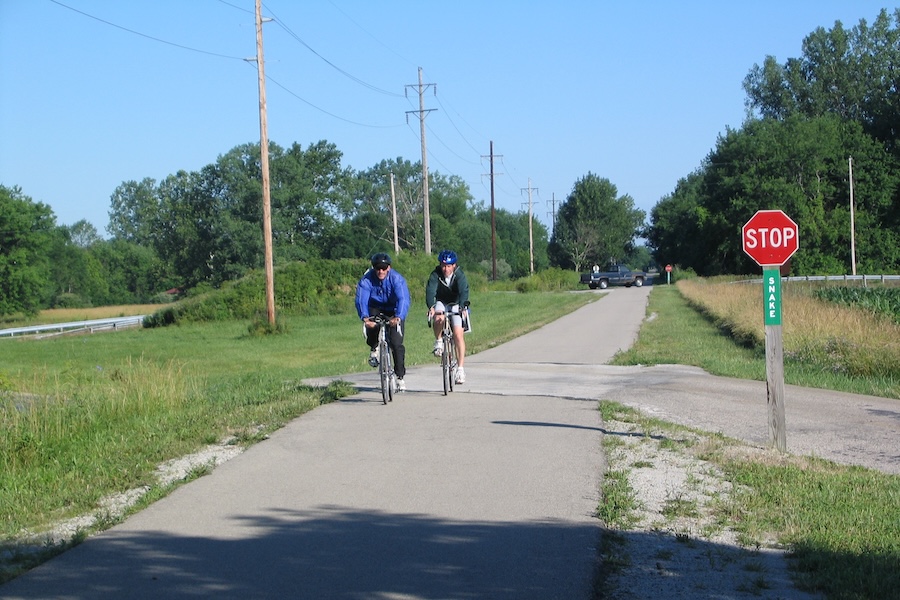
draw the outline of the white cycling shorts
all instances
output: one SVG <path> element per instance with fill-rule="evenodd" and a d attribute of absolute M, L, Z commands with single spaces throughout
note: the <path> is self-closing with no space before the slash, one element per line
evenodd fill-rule
<path fill-rule="evenodd" d="M 460 308 L 458 304 L 451 304 L 449 307 L 449 312 L 451 320 L 451 326 L 456 327 L 463 327 L 462 317 L 460 313 Z M 447 308 L 441 301 L 437 301 L 434 306 L 435 313 L 443 313 L 448 312 Z"/>

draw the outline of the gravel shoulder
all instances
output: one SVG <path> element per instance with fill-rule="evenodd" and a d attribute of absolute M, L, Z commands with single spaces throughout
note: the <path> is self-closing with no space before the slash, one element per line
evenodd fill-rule
<path fill-rule="evenodd" d="M 810 600 L 821 597 L 797 590 L 791 579 L 786 552 L 772 541 L 751 546 L 741 543 L 736 532 L 716 516 L 716 508 L 728 500 L 733 488 L 718 467 L 695 456 L 711 440 L 709 435 L 680 428 L 676 434 L 649 431 L 634 422 L 606 420 L 604 426 L 606 439 L 615 436 L 615 442 L 605 444 L 609 469 L 623 471 L 637 501 L 637 509 L 632 513 L 633 523 L 623 528 L 609 528 L 605 534 L 603 598 L 626 600 L 665 598 L 672 599 L 705 598 L 753 598 Z M 769 451 L 737 444 L 732 450 L 765 458 Z"/>

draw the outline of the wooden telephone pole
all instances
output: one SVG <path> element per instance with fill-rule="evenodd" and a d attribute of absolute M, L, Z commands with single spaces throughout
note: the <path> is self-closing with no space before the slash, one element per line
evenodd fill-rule
<path fill-rule="evenodd" d="M 529 235 L 530 272 L 532 275 L 534 272 L 534 256 L 533 233 L 533 213 L 532 190 L 537 191 L 537 188 L 533 188 L 531 185 L 531 180 L 529 177 L 528 182 L 528 187 L 521 190 L 528 192 L 528 213 Z"/>
<path fill-rule="evenodd" d="M 268 323 L 274 326 L 275 322 L 274 279 L 272 239 L 268 143 L 267 132 L 267 119 L 262 31 L 261 0 L 255 1 L 256 22 L 257 56 L 259 95 L 260 129 L 260 158 L 263 204 L 263 227 L 265 254 L 266 310 Z"/>
<path fill-rule="evenodd" d="M 398 254 L 400 249 L 399 246 L 398 230 L 397 215 L 394 180 L 394 174 L 391 170 L 390 175 L 391 205 L 392 209 L 393 234 L 394 248 L 394 255 Z"/>
<path fill-rule="evenodd" d="M 424 213 L 425 251 L 426 254 L 431 254 L 431 240 L 430 217 L 428 172 L 427 159 L 427 150 L 425 132 L 425 116 L 434 109 L 425 110 L 424 105 L 424 90 L 436 84 L 423 84 L 422 69 L 420 66 L 418 72 L 418 86 L 407 85 L 406 88 L 413 87 L 417 87 L 419 99 L 419 111 L 407 111 L 407 114 L 412 113 L 418 113 L 420 122 L 421 147 L 423 179 Z"/>

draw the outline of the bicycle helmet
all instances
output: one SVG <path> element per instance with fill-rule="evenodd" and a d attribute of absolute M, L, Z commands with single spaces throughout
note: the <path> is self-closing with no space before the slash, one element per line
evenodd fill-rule
<path fill-rule="evenodd" d="M 457 263 L 457 256 L 455 252 L 448 250 L 444 250 L 438 255 L 439 263 L 443 264 L 452 265 Z"/>
<path fill-rule="evenodd" d="M 391 259 L 389 255 L 385 253 L 375 253 L 371 258 L 371 263 L 373 267 L 381 265 L 391 265 Z"/>

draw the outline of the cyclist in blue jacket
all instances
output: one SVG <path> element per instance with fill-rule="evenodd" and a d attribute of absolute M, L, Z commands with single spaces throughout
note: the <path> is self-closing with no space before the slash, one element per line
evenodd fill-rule
<path fill-rule="evenodd" d="M 376 253 L 371 258 L 371 268 L 367 270 L 357 285 L 355 301 L 357 312 L 365 327 L 366 340 L 370 350 L 369 364 L 373 367 L 378 367 L 378 355 L 376 348 L 378 343 L 379 327 L 371 318 L 380 315 L 391 317 L 387 338 L 393 354 L 399 390 L 405 391 L 405 359 L 404 332 L 405 321 L 410 307 L 410 296 L 405 278 L 398 272 L 392 269 L 390 256 L 385 253 Z"/>

